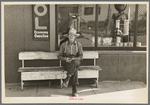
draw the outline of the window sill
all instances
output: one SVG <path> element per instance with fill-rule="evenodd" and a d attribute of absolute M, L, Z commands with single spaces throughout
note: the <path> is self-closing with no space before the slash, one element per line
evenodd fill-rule
<path fill-rule="evenodd" d="M 135 54 L 144 54 L 144 55 L 148 52 L 144 51 L 98 51 L 98 53 L 103 55 L 108 54 L 106 55 L 112 54 L 110 55 L 115 54 L 121 54 L 125 55 L 128 54 L 126 55 Z"/>
<path fill-rule="evenodd" d="M 83 47 L 83 50 L 97 50 L 95 51 L 102 50 L 114 51 L 113 50 L 117 51 L 115 50 L 120 51 L 124 51 L 122 50 L 127 51 L 146 51 L 147 48 L 145 47 L 85 47 L 87 48 Z"/>

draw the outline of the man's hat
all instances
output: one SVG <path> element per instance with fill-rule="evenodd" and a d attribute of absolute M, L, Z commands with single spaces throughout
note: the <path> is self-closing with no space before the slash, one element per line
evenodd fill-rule
<path fill-rule="evenodd" d="M 68 28 L 68 30 L 67 31 L 62 33 L 64 37 L 68 37 L 69 34 L 74 35 L 77 37 L 81 36 L 80 35 L 79 31 L 78 33 L 74 28 Z"/>
<path fill-rule="evenodd" d="M 76 33 L 78 32 L 73 28 L 70 28 L 69 33 L 68 31 L 68 36 L 70 34 L 76 36 L 74 37 L 79 37 L 81 35 Z"/>

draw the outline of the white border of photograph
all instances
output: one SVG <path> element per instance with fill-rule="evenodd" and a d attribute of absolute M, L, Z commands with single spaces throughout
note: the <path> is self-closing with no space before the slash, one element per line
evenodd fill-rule
<path fill-rule="evenodd" d="M 79 4 L 79 3 L 79 1 L 73 2 L 75 1 L 69 2 L 56 2 L 50 1 L 52 2 L 1 2 L 1 66 L 2 64 L 1 71 L 1 84 L 2 82 L 1 86 L 2 90 L 1 89 L 2 95 L 1 93 L 2 99 L 2 103 L 10 103 L 8 104 L 15 103 L 93 103 L 91 104 L 98 103 L 115 103 L 113 104 L 122 103 L 136 103 L 147 104 L 148 102 L 148 65 L 147 68 L 147 87 L 143 89 L 127 90 L 130 94 L 126 94 L 126 92 L 125 91 L 117 92 L 110 93 L 100 94 L 99 97 L 84 97 L 83 100 L 69 100 L 69 97 L 30 97 L 5 97 L 5 60 L 4 39 L 4 5 L 22 5 L 41 4 L 51 4 L 49 5 L 56 4 Z M 147 65 L 149 64 L 148 61 L 149 55 L 148 50 L 149 52 L 149 2 L 128 2 L 130 1 L 124 2 L 107 1 L 103 2 L 99 1 L 100 2 L 92 2 L 82 1 L 80 4 L 111 4 L 109 3 L 114 4 L 147 4 L 147 20 L 148 18 L 147 23 Z"/>

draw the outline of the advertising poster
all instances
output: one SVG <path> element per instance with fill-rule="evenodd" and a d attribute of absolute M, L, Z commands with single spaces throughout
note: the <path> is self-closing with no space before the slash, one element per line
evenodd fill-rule
<path fill-rule="evenodd" d="M 36 4 L 38 5 L 33 5 L 33 11 L 32 9 L 33 13 L 33 39 L 36 40 L 40 40 L 38 41 L 43 40 L 49 40 L 49 35 L 50 37 L 49 30 L 49 7 L 48 5 L 40 4 Z"/>

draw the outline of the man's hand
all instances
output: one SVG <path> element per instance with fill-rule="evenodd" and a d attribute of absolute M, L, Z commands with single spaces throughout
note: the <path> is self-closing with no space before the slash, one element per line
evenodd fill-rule
<path fill-rule="evenodd" d="M 66 62 L 70 63 L 72 60 L 71 58 L 66 58 Z"/>
<path fill-rule="evenodd" d="M 75 60 L 81 60 L 81 59 L 77 57 L 76 59 L 75 57 L 70 59 Z"/>

